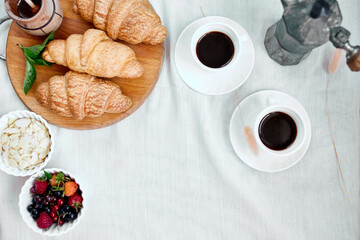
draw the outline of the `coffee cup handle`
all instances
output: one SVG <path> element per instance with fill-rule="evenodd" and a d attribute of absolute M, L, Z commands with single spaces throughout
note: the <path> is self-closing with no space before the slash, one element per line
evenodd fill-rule
<path fill-rule="evenodd" d="M 0 25 L 1 25 L 5 22 L 11 19 L 10 17 L 6 16 L 2 18 L 0 18 Z M 6 56 L 0 53 L 0 60 L 6 61 Z"/>

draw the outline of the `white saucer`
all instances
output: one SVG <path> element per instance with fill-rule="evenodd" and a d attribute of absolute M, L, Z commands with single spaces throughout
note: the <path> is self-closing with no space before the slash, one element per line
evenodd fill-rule
<path fill-rule="evenodd" d="M 245 98 L 237 107 L 232 116 L 230 124 L 230 137 L 233 147 L 239 158 L 249 166 L 257 170 L 267 172 L 276 172 L 285 170 L 296 164 L 304 155 L 306 153 L 311 141 L 311 122 L 305 110 L 297 100 L 288 95 L 278 91 L 266 90 L 268 91 L 263 91 L 257 92 Z M 303 120 L 304 127 L 307 131 L 304 137 L 304 141 L 301 147 L 296 151 L 286 156 L 278 155 L 272 153 L 261 148 L 257 148 L 260 150 L 256 156 L 249 147 L 244 132 L 244 127 L 242 120 L 246 126 L 253 127 L 258 116 L 263 110 L 269 106 L 269 101 L 270 97 L 275 102 L 280 103 L 285 107 L 296 110 Z"/>
<path fill-rule="evenodd" d="M 236 22 L 227 18 L 215 16 L 202 18 L 192 23 L 184 29 L 177 41 L 175 49 L 175 64 L 178 72 L 186 84 L 196 91 L 204 94 L 213 95 L 221 95 L 232 91 L 236 89 L 246 81 L 250 74 L 254 66 L 255 56 L 255 52 L 252 40 L 246 31 Z M 232 30 L 238 38 L 239 45 L 236 62 L 223 68 L 217 69 L 210 69 L 200 64 L 198 60 L 193 54 L 192 45 L 194 41 L 193 37 L 199 28 L 212 24 L 224 24 Z"/>

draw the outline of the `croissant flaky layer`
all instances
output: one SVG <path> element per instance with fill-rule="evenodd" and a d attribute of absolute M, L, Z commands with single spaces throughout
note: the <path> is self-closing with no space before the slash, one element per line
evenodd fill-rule
<path fill-rule="evenodd" d="M 90 74 L 94 76 L 108 78 L 118 77 L 123 78 L 135 78 L 139 77 L 143 74 L 144 70 L 143 66 L 138 62 L 134 51 L 130 47 L 112 40 L 103 31 L 95 29 L 89 29 L 83 34 L 72 34 L 65 40 L 54 40 L 48 44 L 42 55 L 43 59 L 47 61 L 68 67 L 74 71 Z"/>
<path fill-rule="evenodd" d="M 65 117 L 72 117 L 78 119 L 82 119 L 85 117 L 98 117 L 105 113 L 121 113 L 126 111 L 131 107 L 132 103 L 130 98 L 122 94 L 120 87 L 116 84 L 110 81 L 98 79 L 90 75 L 70 71 L 64 75 L 66 76 L 55 76 L 50 78 L 48 82 L 41 83 L 37 88 L 36 97 L 39 102 L 53 111 Z"/>
<path fill-rule="evenodd" d="M 74 12 L 81 15 L 86 21 L 93 23 L 96 28 L 106 31 L 111 38 L 115 40 L 118 39 L 134 44 L 143 43 L 155 45 L 163 42 L 167 35 L 167 31 L 166 27 L 162 25 L 160 17 L 158 16 L 148 0 L 74 0 Z"/>

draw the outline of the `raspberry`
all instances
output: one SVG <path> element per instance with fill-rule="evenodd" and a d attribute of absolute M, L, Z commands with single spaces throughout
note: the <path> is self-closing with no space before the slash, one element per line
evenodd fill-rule
<path fill-rule="evenodd" d="M 46 229 L 50 227 L 52 225 L 53 221 L 51 217 L 47 214 L 45 212 L 41 212 L 39 218 L 37 220 L 37 226 L 41 229 Z"/>
<path fill-rule="evenodd" d="M 34 182 L 35 192 L 40 195 L 45 193 L 48 185 L 48 182 L 47 181 L 40 178 L 41 179 L 36 179 Z"/>

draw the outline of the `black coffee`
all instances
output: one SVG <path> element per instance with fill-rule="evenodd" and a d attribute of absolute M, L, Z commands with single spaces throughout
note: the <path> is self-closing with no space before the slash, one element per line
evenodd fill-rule
<path fill-rule="evenodd" d="M 282 112 L 273 112 L 266 115 L 262 120 L 260 124 L 258 129 L 260 138 L 264 145 L 269 148 L 273 150 L 278 150 L 276 151 L 284 150 L 291 146 L 295 140 L 297 136 L 297 127 L 295 121 L 288 115 Z"/>
<path fill-rule="evenodd" d="M 221 68 L 225 66 L 230 63 L 234 55 L 234 45 L 231 39 L 225 34 L 221 32 L 210 32 L 203 35 L 199 40 L 197 44 L 196 49 L 197 56 L 201 63 L 208 67 L 213 68 Z"/>

